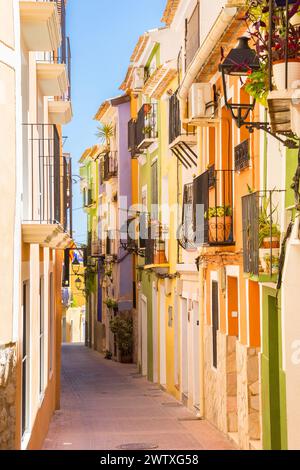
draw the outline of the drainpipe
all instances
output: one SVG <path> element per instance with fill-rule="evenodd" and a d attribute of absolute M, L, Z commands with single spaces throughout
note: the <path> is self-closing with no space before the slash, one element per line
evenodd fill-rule
<path fill-rule="evenodd" d="M 201 68 L 205 63 L 209 56 L 237 13 L 239 8 L 234 7 L 228 8 L 222 8 L 221 12 L 215 22 L 206 38 L 201 46 L 192 62 L 189 66 L 186 72 L 185 77 L 178 92 L 178 98 L 180 102 L 180 109 L 182 123 L 186 116 L 186 102 L 190 88 L 197 76 Z"/>

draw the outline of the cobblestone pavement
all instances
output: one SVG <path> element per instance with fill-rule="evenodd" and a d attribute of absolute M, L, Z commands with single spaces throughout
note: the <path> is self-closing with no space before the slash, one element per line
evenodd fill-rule
<path fill-rule="evenodd" d="M 171 450 L 234 449 L 233 445 L 225 436 L 204 420 L 196 420 L 193 414 L 173 398 L 145 379 L 137 374 L 135 365 L 125 365 L 106 360 L 99 354 L 80 345 L 64 345 L 62 353 L 62 385 L 61 410 L 54 414 L 44 446 L 44 450 L 114 450 L 123 445 L 144 444 L 147 449 L 152 448 Z"/>

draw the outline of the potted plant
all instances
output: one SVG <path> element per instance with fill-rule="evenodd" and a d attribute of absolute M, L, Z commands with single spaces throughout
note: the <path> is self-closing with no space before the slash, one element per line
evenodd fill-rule
<path fill-rule="evenodd" d="M 118 302 L 115 300 L 111 298 L 107 298 L 104 302 L 107 306 L 109 309 L 113 309 L 115 311 L 119 310 L 118 309 Z"/>
<path fill-rule="evenodd" d="M 259 216 L 259 230 L 258 235 L 259 249 L 259 253 L 260 271 L 265 272 L 270 272 L 269 265 L 270 267 L 270 262 L 271 250 L 272 252 L 272 259 L 279 259 L 280 239 L 280 230 L 277 221 L 273 222 L 274 218 L 277 208 L 270 208 L 270 199 L 265 198 L 262 205 Z"/>
<path fill-rule="evenodd" d="M 279 273 L 279 255 L 272 255 L 272 257 L 270 253 L 265 256 L 265 269 L 267 273 L 274 275 Z"/>
<path fill-rule="evenodd" d="M 152 130 L 152 126 L 150 125 L 148 125 L 144 127 L 142 133 L 143 131 L 144 136 L 148 138 L 152 137 L 151 136 Z"/>
<path fill-rule="evenodd" d="M 269 34 L 268 30 L 269 20 L 269 0 L 248 0 L 248 8 L 245 17 L 248 27 L 248 32 L 253 43 L 260 61 L 261 66 L 259 70 L 253 72 L 249 71 L 249 76 L 245 86 L 247 92 L 263 104 L 266 105 L 266 97 L 269 91 L 268 80 L 269 48 Z M 278 8 L 274 10 L 273 18 L 274 26 L 272 36 L 272 53 L 273 79 L 277 90 L 285 90 L 285 52 L 286 26 L 285 9 Z M 293 21 L 289 21 L 288 30 L 288 88 L 291 88 L 294 81 L 300 80 L 300 28 L 294 25 Z M 299 2 L 289 8 L 289 20 L 298 16 Z"/>
<path fill-rule="evenodd" d="M 152 106 L 150 103 L 145 103 L 144 106 L 144 112 L 145 114 L 149 114 L 151 112 Z"/>
<path fill-rule="evenodd" d="M 156 244 L 154 256 L 154 264 L 163 264 L 167 262 L 165 251 L 165 241 L 161 239 L 160 239 L 156 241 Z"/>
<path fill-rule="evenodd" d="M 214 207 L 210 207 L 205 215 L 208 221 L 209 231 L 209 243 L 224 242 L 228 241 L 231 233 L 232 223 L 232 208 L 229 206 L 218 206 Z"/>
<path fill-rule="evenodd" d="M 117 344 L 120 355 L 120 361 L 123 363 L 132 363 L 133 341 L 133 320 L 130 318 L 124 318 L 118 315 L 110 321 L 110 327 L 111 331 L 116 337 Z"/>

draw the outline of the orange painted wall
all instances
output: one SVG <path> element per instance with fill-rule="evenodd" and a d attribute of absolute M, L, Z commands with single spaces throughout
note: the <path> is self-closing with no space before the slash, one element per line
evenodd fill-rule
<path fill-rule="evenodd" d="M 250 329 L 249 333 L 250 341 L 250 347 L 260 347 L 260 301 L 259 286 L 258 282 L 252 281 L 249 280 L 248 288 L 249 296 L 249 319 Z"/>
<path fill-rule="evenodd" d="M 238 299 L 238 278 L 229 276 L 227 278 L 227 290 L 228 294 L 227 303 L 228 327 L 228 335 L 238 337 L 239 333 L 239 317 L 232 317 L 232 312 L 239 312 Z"/>

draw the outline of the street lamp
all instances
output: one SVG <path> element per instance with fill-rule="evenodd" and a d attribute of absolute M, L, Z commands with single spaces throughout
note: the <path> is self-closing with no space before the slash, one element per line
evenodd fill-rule
<path fill-rule="evenodd" d="M 238 128 L 240 128 L 245 125 L 249 132 L 253 133 L 254 129 L 265 131 L 289 148 L 297 149 L 299 144 L 297 142 L 294 135 L 281 132 L 273 132 L 269 122 L 252 121 L 252 122 L 246 120 L 254 109 L 256 101 L 254 100 L 250 103 L 232 103 L 228 98 L 227 89 L 226 76 L 230 76 L 243 77 L 256 70 L 259 70 L 260 66 L 259 59 L 255 51 L 248 46 L 249 38 L 240 36 L 237 47 L 232 49 L 227 56 L 219 66 L 219 69 L 222 75 L 222 79 L 224 92 L 225 105 L 231 112 L 232 116 L 235 121 Z M 280 136 L 281 133 L 286 139 Z"/>
<path fill-rule="evenodd" d="M 78 256 L 74 257 L 73 261 L 72 262 L 72 269 L 74 274 L 77 275 L 79 274 L 80 268 L 80 263 L 77 257 Z"/>
<path fill-rule="evenodd" d="M 237 47 L 232 49 L 224 60 L 220 65 L 219 68 L 222 74 L 222 78 L 225 102 L 226 107 L 230 110 L 233 118 L 236 122 L 238 128 L 246 124 L 246 119 L 248 118 L 249 114 L 254 108 L 255 104 L 255 100 L 251 103 L 230 103 L 228 99 L 226 79 L 226 76 L 235 76 L 239 77 L 246 76 L 251 72 L 260 68 L 259 59 L 255 51 L 248 46 L 249 38 L 245 37 L 239 37 Z"/>

